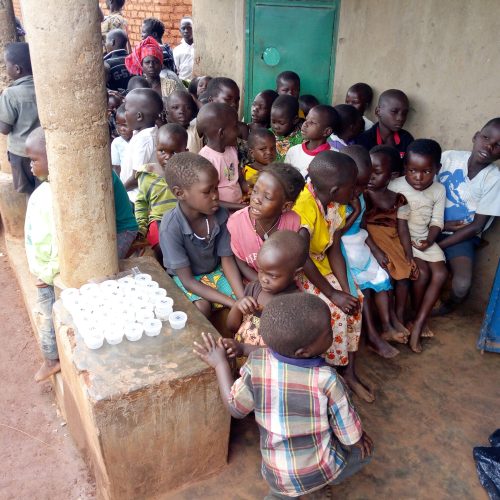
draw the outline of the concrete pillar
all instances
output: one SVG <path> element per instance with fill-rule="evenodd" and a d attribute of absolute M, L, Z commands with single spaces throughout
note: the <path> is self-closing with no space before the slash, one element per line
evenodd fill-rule
<path fill-rule="evenodd" d="M 97 0 L 44 0 L 42 9 L 39 0 L 23 0 L 23 16 L 30 48 L 40 121 L 46 133 L 50 180 L 53 193 L 55 219 L 58 236 L 61 279 L 66 286 L 79 286 L 91 278 L 115 274 L 118 270 L 115 221 L 110 160 L 109 135 L 106 114 L 106 97 Z"/>

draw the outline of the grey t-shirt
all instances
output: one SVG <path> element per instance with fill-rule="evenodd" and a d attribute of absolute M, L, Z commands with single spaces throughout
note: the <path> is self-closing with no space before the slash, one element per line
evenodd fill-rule
<path fill-rule="evenodd" d="M 200 240 L 195 235 L 179 204 L 175 208 L 164 215 L 160 228 L 160 244 L 163 255 L 164 266 L 169 274 L 175 275 L 177 269 L 190 267 L 193 275 L 202 275 L 212 273 L 220 263 L 220 257 L 233 255 L 230 244 L 230 235 L 227 229 L 227 222 L 229 215 L 226 209 L 220 207 L 210 221 L 211 228 L 209 240 Z"/>

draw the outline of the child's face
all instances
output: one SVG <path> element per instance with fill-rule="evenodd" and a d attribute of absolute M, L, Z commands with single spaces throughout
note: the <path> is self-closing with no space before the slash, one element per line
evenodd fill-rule
<path fill-rule="evenodd" d="M 406 156 L 405 173 L 405 177 L 407 181 L 415 190 L 422 191 L 428 188 L 434 182 L 434 178 L 437 172 L 438 168 L 434 163 L 431 157 L 409 152 Z"/>
<path fill-rule="evenodd" d="M 191 209 L 208 216 L 213 214 L 219 209 L 219 196 L 218 189 L 219 179 L 215 167 L 212 169 L 202 169 L 198 174 L 198 180 L 188 188 L 182 189 L 182 195 L 178 198 L 182 201 Z"/>
<path fill-rule="evenodd" d="M 34 176 L 44 181 L 48 176 L 48 163 L 46 149 L 44 145 L 39 142 L 38 143 L 27 141 L 26 145 L 26 149 L 27 155 L 31 160 L 30 166 L 32 172 Z"/>
<path fill-rule="evenodd" d="M 142 64 L 143 74 L 149 79 L 156 79 L 158 78 L 162 68 L 159 59 L 153 56 L 148 56 L 143 59 Z"/>
<path fill-rule="evenodd" d="M 367 107 L 367 103 L 363 97 L 358 91 L 348 90 L 345 100 L 345 104 L 351 105 L 354 107 L 363 115 Z"/>
<path fill-rule="evenodd" d="M 279 80 L 276 91 L 279 95 L 286 94 L 291 95 L 296 98 L 299 98 L 300 92 L 300 84 L 293 80 Z"/>
<path fill-rule="evenodd" d="M 4 61 L 5 63 L 7 76 L 12 80 L 16 80 L 19 76 L 19 66 L 11 62 L 4 56 Z"/>
<path fill-rule="evenodd" d="M 267 125 L 269 122 L 270 117 L 271 107 L 268 101 L 259 93 L 255 98 L 252 104 L 251 109 L 251 114 L 252 122 Z"/>
<path fill-rule="evenodd" d="M 259 176 L 255 184 L 250 197 L 250 214 L 254 220 L 267 219 L 274 219 L 279 217 L 286 207 L 286 201 L 283 188 L 276 178 L 267 172 L 263 172 Z"/>
<path fill-rule="evenodd" d="M 372 169 L 371 163 L 369 166 L 365 166 L 361 171 L 358 168 L 358 174 L 356 180 L 356 184 L 354 192 L 355 196 L 358 197 L 366 190 L 371 177 Z"/>
<path fill-rule="evenodd" d="M 193 112 L 192 101 L 187 92 L 185 96 L 175 95 L 170 96 L 168 103 L 167 110 L 167 118 L 169 122 L 173 123 L 177 123 L 184 127 L 188 127 L 193 117 Z"/>
<path fill-rule="evenodd" d="M 308 114 L 305 121 L 302 126 L 301 130 L 303 138 L 306 140 L 310 140 L 315 141 L 327 138 L 331 133 L 331 128 L 326 126 L 324 118 L 322 114 L 315 110 L 313 107 Z"/>
<path fill-rule="evenodd" d="M 212 102 L 225 103 L 232 107 L 238 112 L 239 108 L 240 97 L 240 93 L 238 87 L 234 87 L 232 86 L 228 87 L 222 86 L 221 90 L 217 96 L 212 98 Z"/>
<path fill-rule="evenodd" d="M 291 269 L 289 262 L 286 257 L 286 252 L 281 252 L 274 249 L 259 253 L 257 257 L 258 275 L 258 279 L 262 287 L 263 291 L 273 295 L 278 294 L 290 286 L 294 279 L 295 275 L 295 269 Z"/>
<path fill-rule="evenodd" d="M 266 136 L 257 138 L 254 143 L 254 147 L 250 148 L 249 151 L 252 156 L 254 161 L 262 165 L 267 165 L 271 163 L 275 160 L 276 156 L 276 142 L 275 137 Z"/>
<path fill-rule="evenodd" d="M 127 141 L 131 139 L 133 131 L 127 126 L 127 122 L 125 117 L 125 113 L 120 113 L 116 115 L 116 128 L 118 133 L 121 137 Z"/>
<path fill-rule="evenodd" d="M 355 194 L 356 182 L 356 178 L 353 179 L 346 183 L 342 185 L 338 186 L 336 191 L 332 193 L 330 201 L 345 205 L 349 203 L 353 198 Z"/>
<path fill-rule="evenodd" d="M 271 127 L 276 136 L 288 136 L 295 128 L 298 122 L 298 116 L 289 116 L 291 115 L 288 111 L 283 108 L 271 107 Z"/>
<path fill-rule="evenodd" d="M 203 77 L 198 81 L 197 88 L 197 95 L 198 97 L 203 93 L 205 92 L 209 82 L 210 82 L 211 78 L 209 77 Z"/>
<path fill-rule="evenodd" d="M 187 142 L 183 140 L 176 135 L 172 135 L 163 131 L 159 133 L 157 144 L 157 160 L 164 170 L 166 166 L 169 159 L 175 154 L 181 153 L 186 151 Z"/>
<path fill-rule="evenodd" d="M 481 165 L 488 165 L 494 162 L 500 158 L 500 126 L 493 124 L 485 127 L 474 135 L 473 140 L 472 159 Z"/>
<path fill-rule="evenodd" d="M 115 113 L 117 108 L 121 105 L 121 100 L 116 96 L 112 95 L 108 97 L 107 108 L 108 116 L 109 116 Z"/>
<path fill-rule="evenodd" d="M 409 104 L 407 100 L 395 97 L 389 97 L 383 100 L 381 105 L 376 108 L 375 112 L 381 124 L 382 124 L 392 132 L 397 132 L 402 129 L 406 121 L 409 109 Z"/>
<path fill-rule="evenodd" d="M 367 187 L 371 191 L 376 191 L 385 189 L 392 178 L 391 161 L 388 155 L 380 153 L 370 154 L 372 165 L 372 172 Z"/>

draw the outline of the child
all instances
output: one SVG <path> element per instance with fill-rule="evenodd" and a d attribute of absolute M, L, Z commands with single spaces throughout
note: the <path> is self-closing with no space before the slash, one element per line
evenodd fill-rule
<path fill-rule="evenodd" d="M 365 116 L 366 109 L 370 109 L 373 98 L 373 90 L 368 84 L 359 82 L 353 85 L 348 90 L 345 99 L 345 104 L 354 106 L 360 113 L 364 122 L 364 131 L 368 130 L 375 124 Z"/>
<path fill-rule="evenodd" d="M 126 90 L 127 95 L 129 93 L 133 90 L 140 88 L 151 88 L 151 86 L 147 80 L 147 79 L 141 76 L 132 76 L 129 81 L 127 87 L 127 92 Z"/>
<path fill-rule="evenodd" d="M 257 128 L 250 133 L 248 140 L 248 145 L 250 157 L 253 159 L 252 163 L 246 165 L 243 169 L 243 176 L 249 187 L 249 194 L 250 194 L 260 172 L 266 166 L 275 161 L 276 157 L 276 139 L 273 133 L 266 128 Z"/>
<path fill-rule="evenodd" d="M 248 126 L 251 132 L 261 127 L 268 128 L 270 127 L 270 121 L 271 107 L 278 95 L 274 90 L 265 90 L 256 95 L 251 107 L 251 121 Z"/>
<path fill-rule="evenodd" d="M 132 136 L 133 131 L 128 127 L 125 115 L 125 107 L 123 104 L 117 109 L 115 118 L 116 124 L 116 129 L 119 135 L 111 142 L 111 160 L 113 169 L 119 176 L 121 171 L 121 165 L 124 158 L 127 146 Z"/>
<path fill-rule="evenodd" d="M 137 171 L 138 187 L 138 192 L 135 204 L 135 216 L 138 223 L 138 230 L 141 236 L 145 237 L 154 250 L 158 260 L 162 262 L 159 246 L 159 227 L 164 214 L 175 208 L 177 201 L 165 180 L 165 171 L 171 158 L 176 154 L 186 151 L 188 136 L 186 131 L 180 124 L 170 123 L 162 126 L 158 131 L 157 142 L 157 163 L 150 163 L 143 166 Z"/>
<path fill-rule="evenodd" d="M 199 154 L 210 161 L 215 167 L 219 177 L 219 193 L 222 206 L 230 210 L 237 210 L 243 207 L 242 200 L 241 177 L 238 170 L 238 156 L 236 148 L 236 143 L 238 131 L 237 125 L 238 119 L 236 111 L 228 105 L 212 102 L 206 105 L 201 109 L 197 118 L 197 124 L 198 134 L 204 136 L 207 145 L 200 150 Z"/>
<path fill-rule="evenodd" d="M 373 442 L 363 431 L 359 417 L 351 402 L 341 378 L 320 356 L 333 341 L 328 307 L 318 297 L 293 293 L 275 297 L 265 308 L 260 323 L 260 331 L 268 348 L 254 351 L 240 371 L 241 377 L 234 382 L 221 338 L 216 342 L 211 334 L 202 334 L 204 346 L 195 342 L 194 352 L 204 361 L 215 369 L 223 402 L 234 418 L 243 418 L 254 410 L 261 437 L 262 473 L 270 488 L 270 494 L 265 498 L 282 498 L 297 497 L 317 490 L 329 484 L 337 484 L 354 474 L 370 461 Z"/>
<path fill-rule="evenodd" d="M 415 302 L 414 307 L 416 314 L 414 321 L 409 327 L 411 333 L 409 344 L 411 349 L 418 354 L 422 351 L 420 338 L 428 317 L 437 299 L 448 274 L 445 263 L 445 257 L 441 248 L 437 245 L 436 240 L 441 232 L 443 224 L 446 191 L 443 185 L 433 181 L 440 167 L 441 149 L 436 141 L 429 139 L 418 139 L 409 145 L 404 161 L 405 165 L 405 176 L 393 180 L 389 185 L 390 190 L 404 195 L 410 207 L 410 212 L 400 208 L 398 212 L 398 217 L 407 219 L 413 248 L 413 255 L 419 269 L 419 277 L 414 283 L 414 294 Z"/>
<path fill-rule="evenodd" d="M 52 316 L 52 308 L 55 301 L 55 295 L 53 283 L 54 278 L 59 272 L 57 239 L 52 208 L 52 194 L 50 185 L 48 181 L 48 166 L 45 137 L 42 127 L 38 127 L 28 135 L 25 143 L 26 147 L 26 153 L 30 158 L 33 174 L 42 181 L 38 188 L 33 192 L 28 202 L 25 223 L 25 244 L 26 254 L 30 270 L 37 278 L 36 284 L 38 295 L 37 302 L 39 318 L 40 345 L 44 358 L 44 362 L 35 375 L 35 381 L 40 382 L 61 370 Z"/>
<path fill-rule="evenodd" d="M 162 94 L 160 75 L 163 63 L 163 54 L 162 49 L 156 40 L 151 36 L 147 36 L 125 59 L 125 64 L 127 69 L 131 75 L 143 75 L 151 86 L 151 88 L 161 96 Z"/>
<path fill-rule="evenodd" d="M 199 153 L 203 146 L 203 141 L 197 131 L 195 114 L 196 106 L 192 98 L 188 92 L 182 91 L 175 91 L 166 98 L 166 116 L 169 123 L 178 123 L 187 130 L 188 138 L 187 149 L 193 153 Z"/>
<path fill-rule="evenodd" d="M 298 114 L 299 108 L 297 99 L 288 95 L 280 95 L 274 102 L 271 108 L 271 129 L 276 137 L 277 157 L 277 162 L 283 162 L 288 151 L 291 147 L 302 143 L 302 137 Z"/>
<path fill-rule="evenodd" d="M 404 313 L 409 291 L 409 281 L 418 278 L 418 268 L 413 258 L 412 248 L 407 219 L 397 215 L 409 212 L 410 208 L 406 199 L 402 194 L 397 194 L 388 188 L 391 179 L 399 177 L 401 170 L 401 159 L 397 150 L 389 146 L 377 146 L 370 151 L 370 156 L 372 163 L 372 171 L 365 194 L 366 204 L 365 218 L 367 231 L 373 241 L 387 257 L 386 269 L 395 283 L 395 315 L 399 323 L 404 324 Z"/>
<path fill-rule="evenodd" d="M 375 352 L 385 358 L 392 358 L 399 354 L 398 350 L 391 346 L 388 341 L 406 343 L 409 332 L 396 320 L 390 292 L 392 288 L 390 278 L 385 269 L 387 265 L 387 256 L 373 241 L 368 233 L 362 226 L 365 209 L 365 202 L 363 194 L 371 177 L 372 166 L 369 154 L 363 147 L 354 145 L 345 148 L 344 152 L 355 160 L 358 171 L 355 193 L 355 197 L 347 208 L 347 216 L 346 224 L 342 230 L 342 240 L 349 265 L 352 271 L 354 279 L 364 295 L 363 316 L 367 328 L 369 346 Z M 375 325 L 375 319 L 372 314 L 372 305 L 377 307 L 383 334 L 379 334 Z"/>
<path fill-rule="evenodd" d="M 288 151 L 285 158 L 285 162 L 291 164 L 298 169 L 305 178 L 307 175 L 307 169 L 312 159 L 321 152 L 331 150 L 330 146 L 327 142 L 328 137 L 339 127 L 339 116 L 333 107 L 326 105 L 318 105 L 311 110 L 301 128 L 303 143 L 291 147 Z"/>
<path fill-rule="evenodd" d="M 407 147 L 413 140 L 413 136 L 407 131 L 402 128 L 406 121 L 409 109 L 409 100 L 405 93 L 400 90 L 395 89 L 391 89 L 381 93 L 375 113 L 379 121 L 372 127 L 357 137 L 355 142 L 365 147 L 368 151 L 377 145 L 388 145 L 394 147 L 400 152 L 401 158 L 404 157 Z"/>
<path fill-rule="evenodd" d="M 314 107 L 320 104 L 319 100 L 314 96 L 312 95 L 304 94 L 299 97 L 299 114 L 301 110 L 304 117 L 306 117 L 310 110 Z"/>
<path fill-rule="evenodd" d="M 137 185 L 136 172 L 142 165 L 154 162 L 156 157 L 156 121 L 163 109 L 163 103 L 161 98 L 153 89 L 136 89 L 127 94 L 125 101 L 125 115 L 128 128 L 135 131 L 127 146 L 123 160 L 122 159 L 120 178 L 129 192 L 129 198 L 133 203 L 137 194 Z"/>
<path fill-rule="evenodd" d="M 339 117 L 339 125 L 336 132 L 332 133 L 328 139 L 328 143 L 334 151 L 340 151 L 349 145 L 354 143 L 354 138 L 358 136 L 363 131 L 364 123 L 362 119 L 362 116 L 357 109 L 353 106 L 345 104 L 341 104 L 334 107 Z"/>
<path fill-rule="evenodd" d="M 256 261 L 257 255 L 264 242 L 274 233 L 285 229 L 297 232 L 300 227 L 300 217 L 291 210 L 297 198 L 304 187 L 305 183 L 300 173 L 291 165 L 274 163 L 263 168 L 255 184 L 250 197 L 250 206 L 236 212 L 230 216 L 227 226 L 231 236 L 231 247 L 242 275 L 249 281 L 256 281 L 258 268 Z"/>
<path fill-rule="evenodd" d="M 451 295 L 439 311 L 446 314 L 465 299 L 471 287 L 475 250 L 479 242 L 479 237 L 482 231 L 488 228 L 493 217 L 500 216 L 500 172 L 494 162 L 500 159 L 500 117 L 488 121 L 484 127 L 474 135 L 472 152 L 460 151 L 445 151 L 441 159 L 442 166 L 437 179 L 446 188 L 446 197 L 444 217 L 444 230 L 438 245 L 443 249 L 452 272 L 452 286 Z"/>
<path fill-rule="evenodd" d="M 117 92 L 108 90 L 107 101 L 107 110 L 108 122 L 110 133 L 111 140 L 119 136 L 118 135 L 116 124 L 116 111 L 123 101 L 123 97 Z"/>
<path fill-rule="evenodd" d="M 345 225 L 345 206 L 353 197 L 357 174 L 356 164 L 349 156 L 331 151 L 324 151 L 314 158 L 309 167 L 309 181 L 297 199 L 294 210 L 301 218 L 301 228 L 299 232 L 309 245 L 310 258 L 304 268 L 304 274 L 298 284 L 300 289 L 319 296 L 330 308 L 334 342 L 326 353 L 326 361 L 331 365 L 346 366 L 344 377 L 347 383 L 356 394 L 367 402 L 374 402 L 374 396 L 358 377 L 355 370 L 355 352 L 358 348 L 361 325 L 360 305 L 362 301 L 362 295 L 353 280 L 341 249 L 340 238 L 336 232 Z"/>
<path fill-rule="evenodd" d="M 6 75 L 13 81 L 2 93 L 0 97 L 0 133 L 8 136 L 7 153 L 12 169 L 12 175 L 14 188 L 17 192 L 31 194 L 40 183 L 32 173 L 28 156 L 25 147 L 25 143 L 28 136 L 33 130 L 40 126 L 38 115 L 34 85 L 28 44 L 23 42 L 7 43 L 4 52 Z"/>
<path fill-rule="evenodd" d="M 258 279 L 249 283 L 245 288 L 244 297 L 236 301 L 228 315 L 227 322 L 227 327 L 235 336 L 235 340 L 225 339 L 224 344 L 230 357 L 248 356 L 253 350 L 265 345 L 259 332 L 259 324 L 262 311 L 275 296 L 299 291 L 295 282 L 298 275 L 302 270 L 308 256 L 308 249 L 304 240 L 295 232 L 284 230 L 272 234 L 263 244 L 257 256 L 258 274 Z"/>
<path fill-rule="evenodd" d="M 131 76 L 125 65 L 125 59 L 128 54 L 127 50 L 128 38 L 126 32 L 120 29 L 113 29 L 107 34 L 105 46 L 106 54 L 104 57 L 104 61 L 109 65 L 110 71 L 108 83 L 108 90 L 123 91 L 126 89 Z"/>
<path fill-rule="evenodd" d="M 292 71 L 282 71 L 276 78 L 276 92 L 280 95 L 290 95 L 298 99 L 300 94 L 300 78 L 298 74 Z"/>
<path fill-rule="evenodd" d="M 205 316 L 210 317 L 212 307 L 232 307 L 236 298 L 243 297 L 243 286 L 240 274 L 230 247 L 230 237 L 227 228 L 228 211 L 219 206 L 218 190 L 219 180 L 217 171 L 211 162 L 202 157 L 189 152 L 173 155 L 165 172 L 165 180 L 178 201 L 177 206 L 163 217 L 160 229 L 160 244 L 166 269 L 180 288 Z"/>

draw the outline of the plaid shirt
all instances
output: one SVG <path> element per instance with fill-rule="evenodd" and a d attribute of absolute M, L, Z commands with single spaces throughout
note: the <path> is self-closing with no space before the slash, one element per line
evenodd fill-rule
<path fill-rule="evenodd" d="M 340 445 L 350 446 L 359 441 L 362 435 L 362 428 L 359 416 L 349 400 L 344 384 L 333 368 L 328 366 L 322 358 L 300 359 L 287 358 L 267 349 L 261 349 L 252 353 L 240 371 L 241 377 L 234 382 L 229 399 L 229 403 L 241 419 L 253 410 L 260 430 L 260 442 L 262 458 L 262 474 L 272 489 L 289 496 L 299 496 L 315 490 L 332 481 L 341 471 L 345 465 L 344 451 Z"/>

